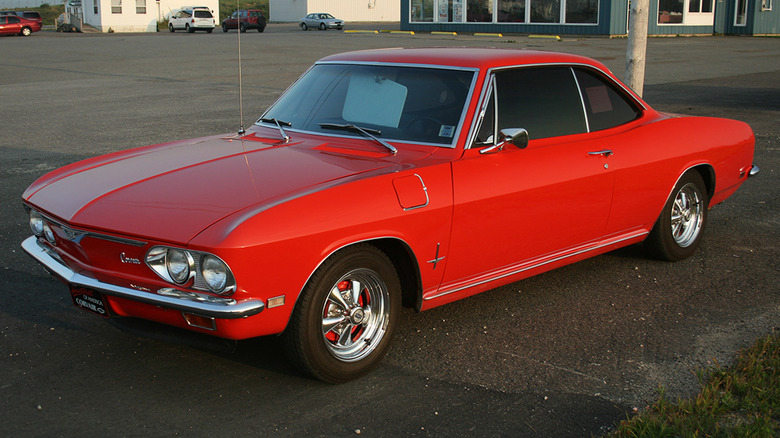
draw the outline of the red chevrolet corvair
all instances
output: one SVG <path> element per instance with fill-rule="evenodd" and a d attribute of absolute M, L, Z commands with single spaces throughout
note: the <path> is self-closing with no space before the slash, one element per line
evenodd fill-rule
<path fill-rule="evenodd" d="M 293 363 L 306 373 L 325 381 L 340 382 L 360 376 L 378 364 L 390 344 L 401 305 L 424 310 L 643 240 L 652 256 L 675 261 L 692 255 L 702 236 L 709 207 L 724 200 L 759 169 L 753 165 L 754 135 L 746 124 L 733 120 L 663 114 L 651 109 L 597 61 L 569 54 L 493 49 L 392 49 L 348 53 L 323 58 L 306 73 L 246 132 L 175 142 L 123 151 L 75 163 L 41 177 L 23 193 L 33 235 L 22 243 L 25 250 L 69 286 L 75 305 L 107 318 L 135 317 L 231 340 L 279 334 Z"/>

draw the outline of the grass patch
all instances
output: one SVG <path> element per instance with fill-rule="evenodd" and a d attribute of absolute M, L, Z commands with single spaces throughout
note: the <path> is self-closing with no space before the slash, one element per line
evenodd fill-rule
<path fill-rule="evenodd" d="M 236 0 L 219 0 L 219 18 L 218 23 L 220 23 L 223 19 L 228 17 L 233 12 L 238 9 L 237 4 L 242 9 L 259 9 L 263 12 L 268 22 L 272 19 L 269 15 L 269 0 L 249 0 L 236 2 Z"/>
<path fill-rule="evenodd" d="M 740 352 L 734 365 L 726 370 L 717 365 L 713 371 L 697 373 L 702 390 L 693 400 L 679 400 L 675 403 L 666 400 L 662 391 L 660 399 L 653 404 L 648 411 L 623 421 L 609 437 L 774 437 L 780 436 L 780 336 L 773 334 L 756 341 L 753 346 Z"/>

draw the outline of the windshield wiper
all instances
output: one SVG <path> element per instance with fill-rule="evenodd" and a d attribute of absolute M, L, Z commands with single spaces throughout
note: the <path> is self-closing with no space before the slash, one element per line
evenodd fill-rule
<path fill-rule="evenodd" d="M 319 127 L 326 129 L 334 129 L 358 132 L 370 138 L 385 147 L 393 154 L 397 154 L 397 148 L 375 136 L 381 135 L 381 131 L 373 129 L 360 127 L 355 125 L 349 124 L 319 123 Z"/>
<path fill-rule="evenodd" d="M 285 143 L 289 141 L 291 138 L 287 135 L 282 126 L 286 126 L 291 127 L 291 122 L 282 121 L 274 118 L 261 118 L 260 121 L 264 123 L 268 123 L 275 124 L 279 130 L 282 137 Z"/>

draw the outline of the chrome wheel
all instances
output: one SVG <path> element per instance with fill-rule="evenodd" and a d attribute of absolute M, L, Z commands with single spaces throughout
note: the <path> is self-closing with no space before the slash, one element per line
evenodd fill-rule
<path fill-rule="evenodd" d="M 388 308 L 389 293 L 387 287 L 378 274 L 368 269 L 357 269 L 342 276 L 331 288 L 322 309 L 322 337 L 329 352 L 338 359 L 345 362 L 352 362 L 360 360 L 370 354 L 380 342 L 385 333 Z"/>
<path fill-rule="evenodd" d="M 691 170 L 682 176 L 675 186 L 665 204 L 663 210 L 645 242 L 645 246 L 653 256 L 663 260 L 674 261 L 685 259 L 693 254 L 701 240 L 707 220 L 707 212 L 709 200 L 705 182 L 699 171 Z"/>
<path fill-rule="evenodd" d="M 704 205 L 701 194 L 693 183 L 688 183 L 679 190 L 676 195 L 671 212 L 671 228 L 672 236 L 676 243 L 681 247 L 687 247 L 695 242 L 700 232 L 704 217 L 702 209 Z"/>
<path fill-rule="evenodd" d="M 385 253 L 378 248 L 367 244 L 357 244 L 334 253 L 313 273 L 298 299 L 282 339 L 287 356 L 295 366 L 308 375 L 327 382 L 340 383 L 358 378 L 377 366 L 389 348 L 401 306 L 401 284 L 394 264 Z"/>

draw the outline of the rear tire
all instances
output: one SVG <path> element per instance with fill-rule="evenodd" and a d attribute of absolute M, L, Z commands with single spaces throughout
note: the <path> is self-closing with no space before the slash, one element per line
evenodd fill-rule
<path fill-rule="evenodd" d="M 189 33 L 194 33 L 194 29 L 189 26 L 190 25 L 185 25 L 185 31 Z"/>
<path fill-rule="evenodd" d="M 323 23 L 322 22 L 319 26 L 319 29 L 323 31 L 327 29 L 325 24 Z"/>
<path fill-rule="evenodd" d="M 341 383 L 355 379 L 367 373 L 378 365 L 390 346 L 401 305 L 401 291 L 400 282 L 393 264 L 386 254 L 371 245 L 357 245 L 337 252 L 323 263 L 314 273 L 302 292 L 282 339 L 287 356 L 302 372 L 320 380 L 331 383 Z"/>
<path fill-rule="evenodd" d="M 32 33 L 31 28 L 27 27 L 23 27 L 25 28 L 22 28 L 21 33 L 22 36 L 30 36 Z"/>
<path fill-rule="evenodd" d="M 702 238 L 707 220 L 709 199 L 704 182 L 700 174 L 694 170 L 683 175 L 675 186 L 670 197 L 667 201 L 660 216 L 645 242 L 645 246 L 651 255 L 662 260 L 675 261 L 685 259 L 694 253 Z"/>

